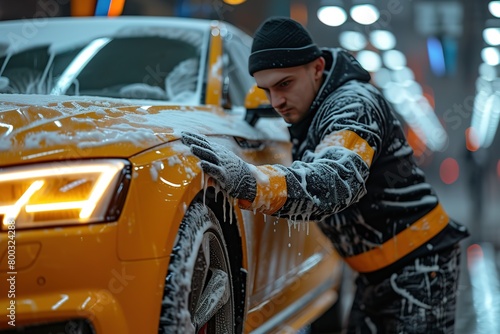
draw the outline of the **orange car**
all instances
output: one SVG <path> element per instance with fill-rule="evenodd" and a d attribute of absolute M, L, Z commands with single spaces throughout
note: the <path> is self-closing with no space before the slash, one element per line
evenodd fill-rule
<path fill-rule="evenodd" d="M 313 222 L 289 221 L 241 210 L 200 171 L 198 161 L 178 139 L 182 130 L 206 135 L 252 164 L 291 163 L 287 125 L 263 104 L 267 102 L 246 71 L 251 38 L 233 26 L 221 22 L 174 18 L 121 17 L 117 18 L 54 18 L 37 21 L 5 21 L 0 23 L 0 232 L 1 333 L 12 333 L 23 328 L 27 333 L 256 333 L 291 332 L 311 322 L 336 302 L 342 265 L 332 246 Z"/>

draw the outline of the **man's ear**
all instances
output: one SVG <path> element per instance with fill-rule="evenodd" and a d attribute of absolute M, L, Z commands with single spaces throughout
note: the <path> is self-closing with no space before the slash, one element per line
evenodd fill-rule
<path fill-rule="evenodd" d="M 324 58 L 325 57 L 320 57 L 315 60 L 314 61 L 314 66 L 315 72 L 314 74 L 316 79 L 321 79 L 324 71 L 326 62 Z"/>

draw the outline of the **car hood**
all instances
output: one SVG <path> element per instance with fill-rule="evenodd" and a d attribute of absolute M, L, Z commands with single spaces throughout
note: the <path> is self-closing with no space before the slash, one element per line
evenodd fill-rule
<path fill-rule="evenodd" d="M 130 100 L 48 96 L 0 94 L 0 164 L 4 166 L 9 165 L 34 162 L 86 158 L 113 157 L 127 158 L 150 148 L 179 138 L 182 131 L 189 131 L 209 135 L 228 135 L 258 139 L 258 132 L 236 115 L 230 115 L 217 108 L 206 106 L 195 107 L 179 105 L 151 105 L 151 101 L 135 101 Z"/>

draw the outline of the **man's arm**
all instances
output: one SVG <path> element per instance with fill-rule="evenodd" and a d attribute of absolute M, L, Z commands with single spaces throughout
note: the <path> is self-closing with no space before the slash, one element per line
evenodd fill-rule
<path fill-rule="evenodd" d="M 318 220 L 342 210 L 359 200 L 366 192 L 365 183 L 369 175 L 370 166 L 381 144 L 380 128 L 383 122 L 378 119 L 382 113 L 374 110 L 372 105 L 362 98 L 340 99 L 319 112 L 327 113 L 315 129 L 310 129 L 321 139 L 314 152 L 308 151 L 304 156 L 304 161 L 296 161 L 289 167 L 278 165 L 253 166 L 205 139 L 191 134 L 183 134 L 183 142 L 191 147 L 191 151 L 202 160 L 201 165 L 205 172 L 217 180 L 222 187 L 232 196 L 239 199 L 239 204 L 242 208 L 293 219 Z M 222 155 L 224 158 L 209 158 L 211 166 L 206 163 L 206 154 L 200 154 L 200 146 L 206 151 L 208 145 L 211 155 Z M 236 180 L 251 180 L 242 188 Z M 245 168 L 234 168 L 243 164 Z M 249 190 L 253 196 L 245 195 Z M 213 167 L 215 161 L 217 168 Z"/>

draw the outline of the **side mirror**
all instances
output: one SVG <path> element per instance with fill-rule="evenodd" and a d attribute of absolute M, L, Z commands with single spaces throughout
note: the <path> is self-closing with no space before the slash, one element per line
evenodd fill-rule
<path fill-rule="evenodd" d="M 255 85 L 254 84 L 246 96 L 245 101 L 246 114 L 245 119 L 250 125 L 254 126 L 260 118 L 280 117 L 278 113 L 274 109 L 271 105 L 264 91 Z"/>

